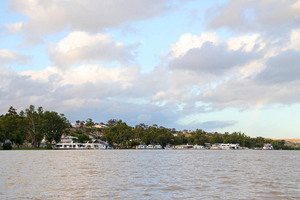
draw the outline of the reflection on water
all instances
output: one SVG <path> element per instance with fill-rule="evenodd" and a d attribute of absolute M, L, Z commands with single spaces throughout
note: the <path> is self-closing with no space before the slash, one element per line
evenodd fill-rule
<path fill-rule="evenodd" d="M 195 150 L 110 150 L 106 151 L 96 150 L 74 150 L 70 151 L 59 150 L 55 151 L 0 151 L 0 199 L 300 199 L 300 151 L 256 151 L 252 150 L 230 151 Z"/>

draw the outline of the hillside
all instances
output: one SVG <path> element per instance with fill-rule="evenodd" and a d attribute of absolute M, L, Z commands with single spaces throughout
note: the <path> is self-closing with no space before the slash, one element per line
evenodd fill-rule
<path fill-rule="evenodd" d="M 291 146 L 300 147 L 300 139 L 282 139 L 285 140 L 285 144 Z"/>

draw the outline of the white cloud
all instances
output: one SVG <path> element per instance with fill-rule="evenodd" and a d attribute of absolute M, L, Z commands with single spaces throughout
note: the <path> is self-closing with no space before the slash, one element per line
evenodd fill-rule
<path fill-rule="evenodd" d="M 211 42 L 215 44 L 217 44 L 219 43 L 219 39 L 216 33 L 210 32 L 208 33 L 203 33 L 199 36 L 188 33 L 182 35 L 179 40 L 175 45 L 171 45 L 171 51 L 173 56 L 177 58 L 178 57 L 180 57 L 186 54 L 190 49 L 197 48 L 201 48 L 203 44 L 207 42 Z"/>
<path fill-rule="evenodd" d="M 298 51 L 292 50 L 288 50 L 283 52 L 276 56 L 272 57 L 267 61 L 266 66 L 267 66 L 261 73 L 257 75 L 256 80 L 260 82 L 260 83 L 269 84 L 275 84 L 279 83 L 288 82 L 298 81 L 300 76 L 300 52 Z"/>
<path fill-rule="evenodd" d="M 171 45 L 171 51 L 175 57 L 169 62 L 169 75 L 167 80 L 173 80 L 179 84 L 175 85 L 172 81 L 166 83 L 171 87 L 167 89 L 157 91 L 153 96 L 153 101 L 164 102 L 164 105 L 173 106 L 177 105 L 181 113 L 190 114 L 197 111 L 202 112 L 210 112 L 216 110 L 227 108 L 249 109 L 256 105 L 257 100 L 263 99 L 266 104 L 293 104 L 299 101 L 298 93 L 300 92 L 298 88 L 300 84 L 298 76 L 300 76 L 298 42 L 298 29 L 291 31 L 290 37 L 286 39 L 276 38 L 269 39 L 266 35 L 254 34 L 248 34 L 230 37 L 228 40 L 220 40 L 216 35 L 214 42 L 205 42 L 200 36 L 189 34 L 184 34 L 175 45 Z"/>
<path fill-rule="evenodd" d="M 22 29 L 31 42 L 35 42 L 39 40 L 44 36 L 62 31 L 69 27 L 70 30 L 75 31 L 84 30 L 88 32 L 93 32 L 100 31 L 106 28 L 115 27 L 127 22 L 150 19 L 159 15 L 169 10 L 171 6 L 166 4 L 167 0 L 154 0 L 156 1 L 140 0 L 114 1 L 105 1 L 91 0 L 87 1 L 69 0 L 49 0 L 45 1 L 33 0 L 13 0 L 8 2 L 10 5 L 12 11 L 22 14 L 28 17 L 28 20 L 21 21 L 23 22 Z"/>
<path fill-rule="evenodd" d="M 214 74 L 218 75 L 228 73 L 230 69 L 232 69 L 237 66 L 246 64 L 248 62 L 253 59 L 259 58 L 260 55 L 252 52 L 244 52 L 240 50 L 236 50 L 236 51 L 228 49 L 228 46 L 225 44 L 216 45 L 210 42 L 206 42 L 199 48 L 194 48 L 190 50 L 182 57 L 177 58 L 170 62 L 170 68 L 180 70 L 191 70 L 198 73 L 207 73 Z"/>
<path fill-rule="evenodd" d="M 97 65 L 83 65 L 76 68 L 70 68 L 67 72 L 63 72 L 55 67 L 48 67 L 46 70 L 21 72 L 17 73 L 10 69 L 1 68 L 0 75 L 0 85 L 1 103 L 0 110 L 5 113 L 11 104 L 20 110 L 26 108 L 31 104 L 38 106 L 42 103 L 44 108 L 71 115 L 71 120 L 75 119 L 77 110 L 80 114 L 76 116 L 81 119 L 89 114 L 91 115 L 86 117 L 93 117 L 97 114 L 105 117 L 105 121 L 111 118 L 125 119 L 128 122 L 135 124 L 145 121 L 148 123 L 154 123 L 159 121 L 167 123 L 174 121 L 176 116 L 166 107 L 162 108 L 152 103 L 151 100 L 153 93 L 161 88 L 163 80 L 158 77 L 153 77 L 146 74 L 141 74 L 139 68 L 108 68 Z M 153 84 L 155 79 L 160 80 L 157 84 Z"/>
<path fill-rule="evenodd" d="M 290 36 L 290 43 L 289 47 L 296 50 L 300 50 L 300 29 L 294 29 L 296 30 L 292 30 Z"/>
<path fill-rule="evenodd" d="M 262 36 L 256 35 L 231 37 L 230 42 L 220 40 L 216 43 L 206 42 L 200 45 L 196 45 L 192 42 L 182 43 L 182 39 L 176 44 L 187 44 L 176 46 L 176 51 L 183 53 L 178 57 L 174 57 L 168 67 L 159 66 L 151 73 L 142 74 L 139 68 L 107 67 L 97 64 L 89 65 L 85 64 L 62 71 L 57 67 L 50 67 L 41 71 L 24 72 L 19 74 L 27 77 L 27 81 L 42 83 L 40 87 L 46 87 L 49 95 L 44 97 L 39 96 L 39 92 L 32 96 L 57 104 L 51 101 L 59 101 L 67 111 L 75 107 L 82 108 L 86 107 L 103 109 L 107 114 L 110 112 L 122 115 L 122 111 L 130 112 L 132 116 L 136 114 L 135 118 L 138 122 L 142 119 L 151 121 L 157 119 L 151 114 L 156 113 L 166 113 L 172 110 L 173 118 L 177 120 L 183 116 L 195 113 L 203 113 L 230 107 L 242 109 L 248 109 L 253 107 L 259 99 L 263 99 L 266 104 L 280 103 L 285 104 L 293 103 L 298 101 L 298 72 L 289 69 L 298 69 L 288 67 L 286 72 L 275 64 L 282 62 L 292 66 L 297 62 L 298 53 L 294 49 L 294 54 L 290 53 L 288 57 L 281 51 L 271 56 L 265 56 L 279 43 L 270 43 Z M 68 52 L 74 49 L 81 48 L 81 44 L 89 43 L 90 39 L 73 45 L 61 41 L 56 45 L 57 51 Z M 280 74 L 284 76 L 286 81 L 270 83 L 263 80 L 273 80 L 268 76 L 272 76 L 275 80 Z M 201 126 L 215 126 L 217 123 L 200 123 Z M 285 58 L 292 62 L 284 62 Z M 291 81 L 287 81 L 288 77 L 292 77 Z M 227 122 L 222 124 L 227 127 Z M 195 58 L 190 60 L 189 56 Z M 220 121 L 219 126 L 223 126 Z M 195 62 L 188 65 L 191 61 Z M 42 91 L 42 88 L 36 90 Z M 201 36 L 190 37 L 196 38 Z"/>
<path fill-rule="evenodd" d="M 109 62 L 118 61 L 124 64 L 129 63 L 133 58 L 133 52 L 132 54 L 133 47 L 125 46 L 121 43 L 114 42 L 110 36 L 101 34 L 92 35 L 85 32 L 79 31 L 81 32 L 71 32 L 67 37 L 63 39 L 55 45 L 50 45 L 48 49 L 50 57 L 57 65 L 62 66 L 66 66 L 74 64 L 79 64 L 89 62 Z"/>
<path fill-rule="evenodd" d="M 4 49 L 0 49 L 0 64 L 5 64 L 12 63 L 23 64 L 27 64 L 29 62 L 30 58 L 29 56 L 26 56 L 19 53 L 15 51 Z"/>
<path fill-rule="evenodd" d="M 234 125 L 238 123 L 238 122 L 233 120 L 221 121 L 220 120 L 214 121 L 206 121 L 202 122 L 197 120 L 186 122 L 183 120 L 184 121 L 179 121 L 179 123 L 186 127 L 191 127 L 195 129 L 200 128 L 206 131 L 214 131 L 218 129 L 226 128 Z"/>
<path fill-rule="evenodd" d="M 251 52 L 255 48 L 256 51 L 259 51 L 263 49 L 266 45 L 261 39 L 259 34 L 251 34 L 253 35 L 248 35 L 237 37 L 232 37 L 227 40 L 228 48 L 228 49 L 233 50 L 241 50 L 245 52 Z"/>
<path fill-rule="evenodd" d="M 295 1 L 288 0 L 277 0 L 279 1 L 267 0 L 262 1 L 258 0 L 247 0 L 243 1 L 235 0 L 230 0 L 229 3 L 221 7 L 217 11 L 213 12 L 217 14 L 212 19 L 208 24 L 208 28 L 217 29 L 225 27 L 230 29 L 231 31 L 242 32 L 256 32 L 267 33 L 270 35 L 277 34 L 281 34 L 282 30 L 288 30 L 290 26 L 297 27 L 300 25 L 300 17 L 299 0 Z"/>
<path fill-rule="evenodd" d="M 29 58 L 15 51 L 0 49 L 0 109 L 5 112 L 10 106 L 26 107 L 30 104 L 38 105 L 42 102 L 45 107 L 56 109 L 79 116 L 91 114 L 90 118 L 96 114 L 114 118 L 123 118 L 127 121 L 163 123 L 179 122 L 180 118 L 227 108 L 248 109 L 256 105 L 258 100 L 263 100 L 267 105 L 299 103 L 300 84 L 299 55 L 300 45 L 299 16 L 300 1 L 257 1 L 251 0 L 241 1 L 233 0 L 223 7 L 209 26 L 214 29 L 222 29 L 222 33 L 214 32 L 204 32 L 198 35 L 186 33 L 170 46 L 170 52 L 162 59 L 162 63 L 149 73 L 142 73 L 139 66 L 129 67 L 135 59 L 134 51 L 139 49 L 134 46 L 128 46 L 114 40 L 112 35 L 98 33 L 128 22 L 153 18 L 169 10 L 164 1 L 129 0 L 123 2 L 111 1 L 107 2 L 93 0 L 89 1 L 53 0 L 46 1 L 28 0 L 11 1 L 11 9 L 25 15 L 26 20 L 13 24 L 6 24 L 8 32 L 22 31 L 30 41 L 39 40 L 49 35 L 65 31 L 68 35 L 56 43 L 49 44 L 48 51 L 53 66 L 39 71 L 27 71 L 18 73 L 2 66 L 10 63 L 25 64 Z M 214 119 L 191 121 L 190 125 L 195 126 L 219 128 L 235 125 L 236 121 L 219 120 Z M 126 35 L 125 42 L 131 41 L 133 35 Z M 51 37 L 46 40 L 58 40 Z M 114 30 L 120 34 L 121 30 Z"/>
<path fill-rule="evenodd" d="M 39 71 L 28 71 L 19 73 L 22 75 L 29 76 L 31 80 L 36 81 L 43 82 L 47 82 L 55 80 L 54 84 L 55 88 L 61 87 L 69 85 L 75 86 L 79 86 L 87 83 L 98 84 L 102 84 L 119 83 L 121 88 L 126 89 L 131 87 L 136 79 L 139 75 L 139 68 L 106 68 L 102 66 L 98 65 L 81 65 L 81 66 L 68 69 L 67 71 L 62 71 L 56 67 L 49 67 L 43 70 Z"/>
<path fill-rule="evenodd" d="M 21 30 L 23 25 L 23 22 L 16 22 L 18 23 L 6 24 L 5 26 L 8 32 L 11 33 L 15 33 Z"/>

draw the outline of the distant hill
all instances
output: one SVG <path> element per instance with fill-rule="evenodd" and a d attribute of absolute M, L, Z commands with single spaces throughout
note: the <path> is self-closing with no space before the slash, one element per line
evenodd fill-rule
<path fill-rule="evenodd" d="M 284 140 L 286 145 L 291 146 L 300 147 L 300 139 L 281 139 L 279 140 Z"/>

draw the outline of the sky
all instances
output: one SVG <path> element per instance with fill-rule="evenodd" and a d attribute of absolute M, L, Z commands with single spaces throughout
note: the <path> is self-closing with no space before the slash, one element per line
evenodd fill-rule
<path fill-rule="evenodd" d="M 155 124 L 169 128 L 192 130 L 200 129 L 210 132 L 241 132 L 252 137 L 262 136 L 268 138 L 300 138 L 300 0 L 216 0 L 212 1 L 196 0 L 113 0 L 108 1 L 86 0 L 0 0 L 0 114 L 5 114 L 11 105 L 19 111 L 24 110 L 30 105 L 65 114 L 70 122 L 92 118 L 95 123 L 106 122 L 110 119 L 120 119 L 132 126 L 142 123 L 149 125 Z"/>

